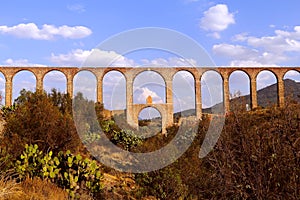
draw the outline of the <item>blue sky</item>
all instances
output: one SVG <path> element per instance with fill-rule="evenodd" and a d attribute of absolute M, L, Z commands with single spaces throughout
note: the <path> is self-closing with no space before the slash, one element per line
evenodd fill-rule
<path fill-rule="evenodd" d="M 158 27 L 171 29 L 183 33 L 197 42 L 207 51 L 216 65 L 225 66 L 274 66 L 296 66 L 300 65 L 299 55 L 300 51 L 300 2 L 296 0 L 285 1 L 281 0 L 253 0 L 233 1 L 225 0 L 221 1 L 197 0 L 164 0 L 124 1 L 118 0 L 102 1 L 90 0 L 60 1 L 56 0 L 48 1 L 39 1 L 35 0 L 21 1 L 12 0 L 1 3 L 0 22 L 0 64 L 4 66 L 28 65 L 67 66 L 80 66 L 90 53 L 97 45 L 113 35 L 132 29 L 147 27 Z M 167 66 L 170 62 L 170 55 L 161 52 L 157 52 L 150 56 L 145 53 L 124 56 L 131 64 L 140 63 L 145 64 L 145 58 L 148 64 L 163 61 Z M 44 88 L 59 87 L 61 91 L 65 91 L 63 75 L 57 74 L 49 74 Z M 24 84 L 28 88 L 34 88 L 33 77 L 25 73 L 16 78 L 15 86 L 19 85 L 16 89 L 14 96 L 17 96 L 18 91 Z M 262 87 L 275 81 L 271 74 L 266 73 L 261 76 L 261 81 L 257 86 Z M 231 92 L 241 90 L 243 94 L 249 93 L 247 87 L 239 88 L 232 83 Z M 153 94 L 153 88 L 148 87 L 149 91 L 145 91 L 146 85 L 143 90 L 137 90 L 145 95 L 150 94 L 159 96 L 159 90 Z M 233 82 L 241 83 L 243 76 L 238 73 L 233 77 Z M 109 56 L 106 52 L 101 52 L 103 56 Z M 191 101 L 186 100 L 185 104 L 190 105 Z M 3 91 L 3 79 L 0 86 Z M 294 77 L 295 73 L 289 73 Z M 210 104 L 208 101 L 203 104 Z"/>

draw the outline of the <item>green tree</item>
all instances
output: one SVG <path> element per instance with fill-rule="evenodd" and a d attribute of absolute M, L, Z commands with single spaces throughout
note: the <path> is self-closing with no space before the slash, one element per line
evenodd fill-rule
<path fill-rule="evenodd" d="M 10 145 L 13 155 L 19 155 L 23 147 L 26 143 L 31 144 L 38 144 L 41 150 L 45 152 L 51 150 L 56 152 L 69 149 L 72 151 L 77 151 L 81 143 L 77 134 L 73 121 L 70 108 L 71 108 L 71 101 L 69 96 L 64 94 L 59 93 L 54 90 L 48 95 L 44 92 L 34 92 L 22 90 L 19 97 L 15 101 L 15 109 L 13 112 L 9 112 L 5 117 L 6 119 L 6 123 L 4 131 L 4 137 L 8 140 L 7 145 Z"/>

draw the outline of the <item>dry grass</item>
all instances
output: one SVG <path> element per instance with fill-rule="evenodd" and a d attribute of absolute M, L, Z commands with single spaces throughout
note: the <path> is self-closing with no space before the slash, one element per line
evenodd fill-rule
<path fill-rule="evenodd" d="M 31 179 L 27 178 L 29 179 L 24 180 L 20 185 L 25 194 L 23 198 L 21 199 L 32 200 L 63 200 L 68 199 L 68 195 L 67 192 L 62 189 L 58 187 L 54 184 L 45 180 L 41 180 L 40 178 L 35 178 Z"/>
<path fill-rule="evenodd" d="M 0 174 L 0 200 L 13 200 L 22 199 L 22 198 L 24 195 L 24 193 L 20 185 L 21 184 L 16 183 L 15 180 L 13 180 L 11 179 L 9 174 Z"/>
<path fill-rule="evenodd" d="M 6 174 L 1 174 L 0 177 L 0 200 L 67 200 L 68 196 L 67 192 L 62 189 L 58 187 L 54 184 L 45 180 L 42 180 L 38 178 L 30 179 L 29 178 L 20 183 L 18 183 L 14 180 L 9 177 L 12 177 L 8 173 Z"/>

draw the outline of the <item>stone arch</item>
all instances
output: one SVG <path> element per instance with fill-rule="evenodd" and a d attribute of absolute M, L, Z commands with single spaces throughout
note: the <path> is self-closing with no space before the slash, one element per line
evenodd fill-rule
<path fill-rule="evenodd" d="M 94 75 L 97 80 L 97 76 L 94 71 L 88 68 L 79 68 L 79 69 L 74 75 L 74 77 L 81 72 L 88 72 Z"/>
<path fill-rule="evenodd" d="M 207 70 L 202 74 L 200 79 L 201 83 L 201 87 L 202 109 L 203 113 L 224 113 L 224 82 L 223 77 L 220 72 L 217 71 L 213 69 L 211 70 Z"/>
<path fill-rule="evenodd" d="M 97 99 L 97 76 L 90 70 L 80 70 L 74 75 L 74 79 L 73 84 L 74 87 L 73 91 L 75 96 L 78 92 L 84 93 L 83 94 L 83 96 L 88 99 L 96 101 Z"/>
<path fill-rule="evenodd" d="M 126 82 L 127 80 L 127 79 L 126 75 L 123 70 L 117 68 L 113 69 L 115 68 L 108 68 L 110 69 L 105 69 L 105 72 L 103 73 L 101 77 L 98 77 L 103 81 L 104 78 L 108 73 L 113 72 L 115 71 L 121 73 L 119 74 L 123 74 L 122 75 L 125 79 Z"/>
<path fill-rule="evenodd" d="M 44 77 L 48 74 L 54 71 L 57 71 L 61 73 L 66 77 L 67 77 L 66 70 L 66 69 L 55 68 L 51 68 L 46 71 L 45 72 L 44 74 L 43 72 L 42 79 L 43 81 L 44 79 Z"/>
<path fill-rule="evenodd" d="M 230 108 L 233 109 L 239 109 L 246 110 L 250 109 L 251 105 L 251 79 L 249 75 L 246 71 L 242 70 L 233 70 L 229 75 L 229 80 L 228 78 L 229 86 L 230 98 L 231 103 Z"/>
<path fill-rule="evenodd" d="M 298 88 L 300 87 L 300 74 L 299 70 L 293 69 L 292 69 L 285 72 L 283 77 L 284 85 L 284 97 L 289 101 L 293 101 L 300 102 L 300 92 L 298 92 Z"/>
<path fill-rule="evenodd" d="M 294 80 L 298 82 L 300 82 L 300 75 L 299 77 L 300 73 L 300 70 L 294 69 L 290 69 L 292 70 L 288 70 L 284 73 L 283 78 L 284 79 L 290 79 Z"/>
<path fill-rule="evenodd" d="M 215 68 L 204 68 L 206 69 L 202 70 L 202 74 L 200 75 L 200 79 L 202 79 L 202 76 L 208 72 L 215 72 L 216 73 L 221 77 L 222 81 L 224 81 L 224 77 L 223 76 L 222 71 L 219 70 Z"/>
<path fill-rule="evenodd" d="M 111 70 L 107 72 L 106 72 L 102 78 L 102 83 L 103 93 L 102 91 L 103 97 L 103 103 L 105 108 L 109 110 L 125 110 L 126 108 L 126 78 L 123 73 L 118 70 Z"/>
<path fill-rule="evenodd" d="M 162 117 L 161 112 L 157 109 L 151 106 L 149 106 L 140 110 L 140 111 L 138 114 L 138 120 L 139 129 L 138 134 L 145 138 L 148 138 L 156 135 L 160 132 L 162 131 Z"/>
<path fill-rule="evenodd" d="M 158 111 L 158 112 L 161 118 L 162 114 L 162 110 L 160 109 L 163 109 L 159 106 L 151 105 L 146 105 L 148 104 L 144 105 L 139 107 L 138 115 L 138 117 L 140 113 L 144 110 L 148 108 L 154 109 L 154 110 Z M 149 117 L 148 119 L 150 119 Z"/>
<path fill-rule="evenodd" d="M 21 90 L 24 89 L 32 91 L 34 91 L 36 90 L 37 78 L 36 74 L 31 70 L 29 69 L 21 69 L 14 72 L 12 79 L 12 101 L 18 97 Z M 23 73 L 27 73 L 21 78 L 19 78 L 20 74 L 22 74 Z M 18 82 L 23 81 L 20 83 Z M 34 83 L 31 82 L 34 81 Z M 16 82 L 17 80 L 17 84 Z"/>
<path fill-rule="evenodd" d="M 257 90 L 256 88 L 257 94 L 257 98 L 258 106 L 267 107 L 267 106 L 278 105 L 279 101 L 278 88 L 278 77 L 276 73 L 271 70 L 267 69 L 262 69 L 257 73 L 256 78 Z M 259 82 L 262 81 L 259 79 L 262 79 L 263 83 Z"/>
<path fill-rule="evenodd" d="M 27 71 L 31 73 L 35 76 L 35 79 L 37 79 L 37 77 L 36 72 L 29 67 L 27 68 L 20 68 L 14 71 L 12 75 L 14 79 L 15 75 L 16 75 L 20 72 Z"/>
<path fill-rule="evenodd" d="M 164 76 L 165 74 L 163 69 L 157 68 L 134 68 L 137 70 L 131 71 L 132 81 L 133 83 L 134 81 L 139 75 L 144 73 L 147 72 L 152 72 L 157 74 L 163 79 L 165 86 L 166 84 L 166 77 Z"/>
<path fill-rule="evenodd" d="M 268 73 L 272 73 L 270 74 L 274 75 L 275 79 L 276 77 L 276 82 L 278 82 L 278 75 L 271 69 L 262 69 L 264 68 L 260 69 L 259 70 L 256 75 L 256 82 L 258 77 L 261 73 L 266 73 L 264 72 Z"/>
<path fill-rule="evenodd" d="M 146 100 L 147 96 L 151 95 L 153 100 L 153 103 L 166 103 L 166 95 L 167 97 L 166 90 L 166 82 L 164 78 L 161 74 L 156 71 L 152 70 L 143 70 L 135 75 L 132 82 L 133 90 L 132 95 L 133 93 L 133 103 L 136 104 L 142 104 L 146 102 Z M 147 77 L 147 73 L 151 73 L 150 75 L 153 77 L 148 77 L 149 75 Z M 153 79 L 158 79 L 154 82 Z"/>
<path fill-rule="evenodd" d="M 175 76 L 178 72 L 183 72 L 181 71 L 186 72 L 187 72 L 192 75 L 193 79 L 196 80 L 197 79 L 197 75 L 195 74 L 197 74 L 194 70 L 187 68 L 178 68 L 180 69 L 176 69 L 175 73 L 172 74 L 172 80 L 173 80 Z"/>
<path fill-rule="evenodd" d="M 235 69 L 231 71 L 228 73 L 228 77 L 229 77 L 234 73 L 238 71 L 239 72 L 243 72 L 246 76 L 247 74 L 247 76 L 250 82 L 251 78 L 251 77 L 248 71 L 246 70 L 248 69 L 239 68 L 241 69 L 237 68 L 239 69 Z"/>
<path fill-rule="evenodd" d="M 173 94 L 173 112 L 179 114 L 188 116 L 189 115 L 195 115 L 196 105 L 196 90 L 195 86 L 196 82 L 194 74 L 187 70 L 182 69 L 182 70 L 177 71 L 174 75 L 172 80 L 173 86 L 172 84 Z M 186 111 L 184 110 L 194 110 L 191 112 L 183 112 L 181 111 Z"/>
<path fill-rule="evenodd" d="M 162 133 L 164 134 L 166 133 L 166 129 L 168 125 L 168 118 L 167 105 L 165 104 L 150 104 L 152 105 L 144 104 L 135 104 L 134 106 L 133 104 L 133 109 L 132 118 L 137 128 L 138 126 L 138 117 L 140 112 L 144 109 L 150 107 L 155 109 L 160 113 L 161 119 Z"/>
<path fill-rule="evenodd" d="M 59 74 L 60 77 L 54 76 L 56 77 L 51 77 L 55 79 L 49 83 L 53 84 L 53 82 L 61 82 L 63 81 L 64 83 L 59 85 L 59 87 L 63 87 L 62 86 L 65 88 L 61 91 L 60 90 L 60 88 L 54 88 L 56 89 L 61 92 L 66 93 L 67 91 L 67 77 L 65 73 L 63 71 L 54 69 L 52 70 L 50 70 L 45 73 L 42 78 L 43 82 L 43 88 L 46 92 L 50 92 L 53 87 L 49 87 L 47 86 L 47 82 L 44 81 L 48 81 L 47 78 L 53 73 L 55 73 Z"/>

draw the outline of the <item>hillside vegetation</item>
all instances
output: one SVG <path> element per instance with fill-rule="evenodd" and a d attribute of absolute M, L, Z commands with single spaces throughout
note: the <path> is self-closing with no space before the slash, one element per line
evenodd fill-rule
<path fill-rule="evenodd" d="M 139 138 L 136 130 L 130 128 L 125 122 L 116 123 L 113 118 L 109 119 L 103 117 L 103 104 L 85 100 L 80 93 L 75 98 L 81 102 L 84 109 L 96 109 L 97 120 L 81 121 L 85 128 L 84 140 L 80 140 L 73 123 L 72 106 L 72 100 L 66 95 L 53 90 L 51 94 L 22 91 L 14 106 L 2 108 L 2 116 L 5 121 L 4 129 L 0 141 L 0 199 L 147 199 L 300 199 L 300 105 L 296 102 L 290 102 L 283 108 L 272 107 L 246 112 L 237 105 L 233 111 L 226 118 L 222 133 L 214 149 L 203 159 L 199 158 L 200 147 L 210 124 L 209 119 L 205 118 L 198 125 L 194 141 L 187 151 L 174 163 L 162 169 L 147 173 L 135 174 L 119 172 L 100 163 L 85 148 L 85 144 L 90 144 L 92 148 L 98 149 L 98 143 L 101 139 L 96 127 L 98 122 L 108 138 L 116 145 L 125 150 L 135 152 L 147 152 L 159 149 L 169 143 L 176 134 L 179 127 L 175 125 L 168 128 L 168 138 L 159 134 L 146 139 Z M 54 191 L 55 197 L 48 191 Z M 131 162 L 130 158 L 125 165 Z M 119 159 L 117 154 L 114 159 Z"/>

